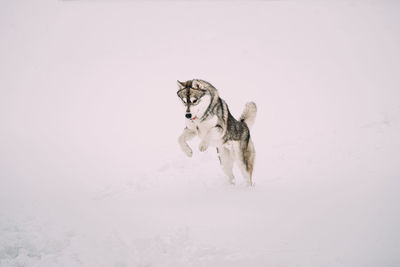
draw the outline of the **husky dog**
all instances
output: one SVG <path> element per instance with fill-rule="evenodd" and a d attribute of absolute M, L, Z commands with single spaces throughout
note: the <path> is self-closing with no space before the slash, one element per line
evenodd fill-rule
<path fill-rule="evenodd" d="M 199 147 L 200 152 L 206 151 L 209 146 L 215 146 L 224 172 L 229 178 L 230 183 L 234 184 L 233 163 L 236 161 L 242 174 L 250 187 L 252 184 L 252 177 L 255 155 L 255 149 L 250 137 L 249 128 L 253 125 L 257 110 L 254 102 L 247 103 L 239 121 L 232 116 L 225 101 L 220 98 L 215 87 L 203 80 L 195 79 L 184 82 L 177 81 L 179 89 L 177 93 L 186 108 L 186 126 L 178 140 L 182 150 L 188 157 L 192 157 L 192 150 L 186 142 L 198 135 L 201 140 Z"/>

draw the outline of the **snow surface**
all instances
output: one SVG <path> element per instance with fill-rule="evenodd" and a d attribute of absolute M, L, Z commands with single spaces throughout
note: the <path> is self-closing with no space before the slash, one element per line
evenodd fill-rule
<path fill-rule="evenodd" d="M 130 267 L 171 266 L 308 266 L 390 267 L 400 266 L 400 3 L 395 1 L 233 1 L 38 1 L 21 1 L 3 0 L 0 6 L 0 266 Z M 235 116 L 239 116 L 246 102 L 252 100 L 258 104 L 258 112 L 252 134 L 257 153 L 253 188 L 247 188 L 239 174 L 236 186 L 230 186 L 221 171 L 214 148 L 202 153 L 197 150 L 198 141 L 192 141 L 193 158 L 188 158 L 179 150 L 177 139 L 184 126 L 184 109 L 176 95 L 176 79 L 204 78 L 215 85 Z"/>

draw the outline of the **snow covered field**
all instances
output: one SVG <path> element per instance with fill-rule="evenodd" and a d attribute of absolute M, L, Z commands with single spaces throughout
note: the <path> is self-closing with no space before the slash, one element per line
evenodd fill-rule
<path fill-rule="evenodd" d="M 0 267 L 62 267 L 253 266 L 305 266 L 392 267 L 400 265 L 400 3 L 395 1 L 143 1 L 0 1 Z M 189 159 L 178 149 L 177 138 L 184 126 L 184 109 L 176 94 L 176 80 L 202 78 L 214 84 L 236 118 L 240 115 L 246 102 L 252 100 L 258 104 L 258 112 L 252 134 L 257 153 L 254 177 L 255 188 L 247 188 L 236 169 L 237 185 L 231 187 L 222 173 L 214 148 L 202 153 L 197 150 L 198 141 L 193 141 L 194 157 Z"/>

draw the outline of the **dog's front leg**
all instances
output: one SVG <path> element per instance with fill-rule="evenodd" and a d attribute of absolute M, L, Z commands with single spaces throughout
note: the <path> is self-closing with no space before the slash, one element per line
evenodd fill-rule
<path fill-rule="evenodd" d="M 196 132 L 191 130 L 187 128 L 185 128 L 183 132 L 178 139 L 178 141 L 180 145 L 183 152 L 189 157 L 193 156 L 192 155 L 192 150 L 187 143 L 187 141 L 193 138 L 196 134 Z"/>
<path fill-rule="evenodd" d="M 199 149 L 202 153 L 203 152 L 207 150 L 210 143 L 210 141 L 219 139 L 220 137 L 221 139 L 221 132 L 219 127 L 214 127 L 210 129 L 207 134 L 202 140 L 199 145 Z"/>
<path fill-rule="evenodd" d="M 199 146 L 199 150 L 202 152 L 206 151 L 208 149 L 208 145 L 209 145 L 207 140 L 203 139 L 200 143 Z"/>

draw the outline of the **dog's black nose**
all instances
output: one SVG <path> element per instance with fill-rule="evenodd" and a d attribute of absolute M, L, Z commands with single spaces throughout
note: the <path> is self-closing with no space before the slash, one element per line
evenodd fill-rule
<path fill-rule="evenodd" d="M 189 119 L 192 117 L 191 113 L 186 113 L 185 117 Z"/>

